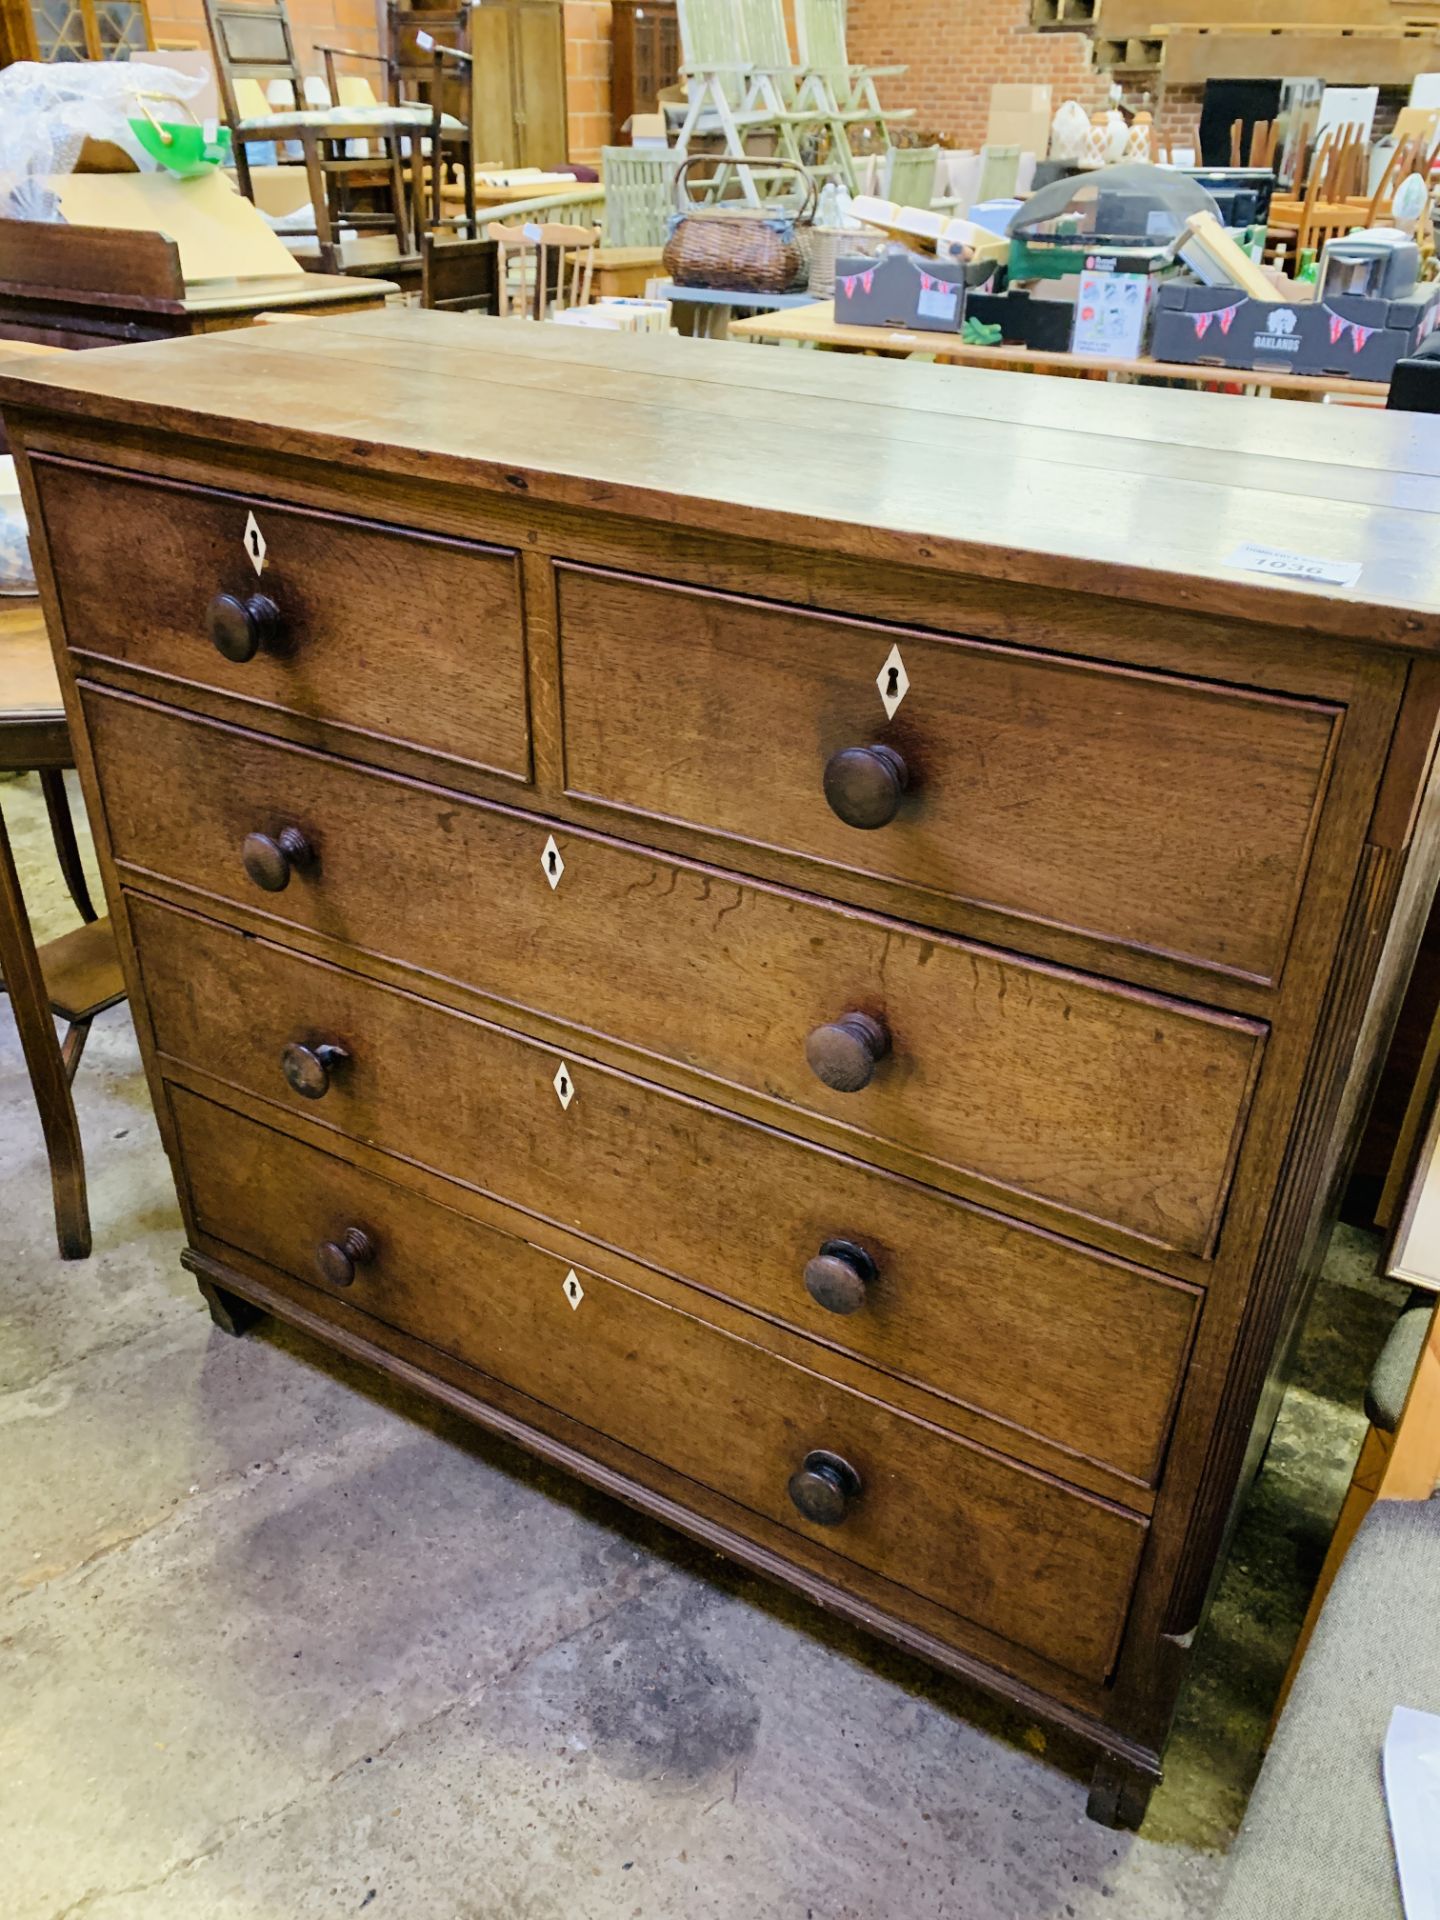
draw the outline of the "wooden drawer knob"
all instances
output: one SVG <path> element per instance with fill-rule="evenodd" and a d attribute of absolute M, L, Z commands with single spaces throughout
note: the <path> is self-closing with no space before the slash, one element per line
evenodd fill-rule
<path fill-rule="evenodd" d="M 876 1264 L 868 1253 L 857 1244 L 841 1239 L 831 1239 L 823 1243 L 818 1254 L 807 1263 L 804 1272 L 804 1284 L 812 1300 L 827 1312 L 843 1315 L 853 1314 L 865 1304 L 868 1286 L 877 1278 Z"/>
<path fill-rule="evenodd" d="M 889 823 L 895 816 L 909 784 L 908 770 L 901 755 L 886 745 L 876 744 L 839 750 L 829 759 L 824 772 L 824 791 L 827 802 L 840 821 L 859 829 L 876 829 Z"/>
<path fill-rule="evenodd" d="M 308 1099 L 319 1099 L 329 1091 L 332 1075 L 346 1064 L 351 1056 L 342 1045 L 322 1042 L 312 1048 L 293 1041 L 284 1048 L 281 1063 L 285 1078 L 293 1092 Z"/>
<path fill-rule="evenodd" d="M 836 1021 L 816 1028 L 807 1037 L 805 1047 L 807 1061 L 813 1072 L 827 1087 L 840 1092 L 856 1092 L 868 1084 L 878 1063 L 890 1050 L 889 1034 L 880 1022 L 863 1013 L 848 1013 Z"/>
<path fill-rule="evenodd" d="M 829 1527 L 838 1525 L 844 1520 L 850 1507 L 862 1492 L 862 1481 L 856 1469 L 840 1456 L 825 1450 L 813 1450 L 807 1454 L 801 1466 L 788 1481 L 788 1492 L 793 1504 L 805 1519 L 817 1525 Z"/>
<path fill-rule="evenodd" d="M 215 595 L 207 609 L 207 632 L 211 643 L 224 658 L 234 663 L 247 663 L 263 648 L 273 646 L 280 636 L 281 620 L 279 608 L 267 595 L 256 594 L 243 598 L 224 592 Z"/>
<path fill-rule="evenodd" d="M 316 1264 L 321 1277 L 333 1287 L 346 1287 L 353 1283 L 357 1267 L 367 1265 L 374 1259 L 375 1245 L 369 1234 L 359 1227 L 349 1227 L 335 1240 L 321 1243 L 316 1249 Z"/>
<path fill-rule="evenodd" d="M 242 862 L 247 875 L 254 884 L 265 891 L 278 892 L 286 889 L 293 870 L 303 870 L 314 863 L 314 850 L 302 831 L 293 827 L 285 827 L 274 838 L 258 832 L 248 834 L 242 845 Z"/>

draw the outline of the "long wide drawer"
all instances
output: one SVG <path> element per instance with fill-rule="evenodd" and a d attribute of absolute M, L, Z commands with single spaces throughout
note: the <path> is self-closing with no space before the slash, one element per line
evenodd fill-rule
<path fill-rule="evenodd" d="M 684 1311 L 477 1224 L 327 1155 L 177 1090 L 172 1094 L 189 1188 L 201 1232 L 297 1277 L 338 1289 L 358 1308 L 471 1364 L 501 1382 L 783 1526 L 1088 1679 L 1102 1681 L 1112 1664 L 1146 1529 L 1136 1518 L 886 1408 Z M 824 1522 L 806 1516 L 796 1500 L 827 1503 Z M 809 1482 L 788 1491 L 809 1461 Z"/>
<path fill-rule="evenodd" d="M 512 552 L 287 506 L 242 494 L 173 485 L 38 455 L 32 463 L 49 541 L 65 558 L 58 584 L 66 637 L 70 647 L 298 715 L 323 742 L 333 729 L 391 741 L 527 781 L 531 770 L 523 621 L 517 556 Z M 221 653 L 209 634 L 212 618 L 232 655 Z"/>
<path fill-rule="evenodd" d="M 556 1095 L 558 1056 L 525 1038 L 137 897 L 129 907 L 157 1041 L 164 1054 L 351 1137 L 440 1173 L 700 1286 L 952 1399 L 1148 1484 L 1156 1478 L 1199 1304 L 1196 1291 L 585 1061 L 563 1062 L 572 1094 L 563 1107 Z M 344 1048 L 318 1098 L 294 1092 L 282 1066 L 286 1047 Z"/>
<path fill-rule="evenodd" d="M 849 1129 L 859 1151 L 880 1140 L 946 1174 L 969 1176 L 1192 1254 L 1212 1252 L 1263 1045 L 1265 1026 L 843 909 L 387 776 L 91 688 L 84 695 L 117 860 L 490 995 L 779 1102 L 789 1126 L 815 1114 Z M 262 891 L 242 863 L 242 844 L 258 833 L 280 891 Z M 283 857 L 298 832 L 303 856 Z"/>
<path fill-rule="evenodd" d="M 824 615 L 590 569 L 558 568 L 566 785 L 575 795 L 900 882 L 930 893 L 1268 979 L 1283 965 L 1341 710 L 1305 700 Z M 857 808 L 893 808 L 888 824 L 849 824 Z M 876 747 L 898 756 L 905 790 L 896 785 Z"/>

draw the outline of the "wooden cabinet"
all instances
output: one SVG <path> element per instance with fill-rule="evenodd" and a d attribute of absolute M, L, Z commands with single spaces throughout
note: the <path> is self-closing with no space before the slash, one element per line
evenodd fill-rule
<path fill-rule="evenodd" d="M 471 13 L 471 49 L 473 56 L 473 150 L 478 165 L 543 167 L 563 163 L 568 155 L 564 13 L 560 0 L 478 0 Z"/>
<path fill-rule="evenodd" d="M 627 122 L 634 114 L 657 112 L 661 90 L 675 86 L 680 78 L 681 52 L 676 0 L 613 0 L 611 33 L 612 51 L 611 102 L 613 144 L 628 144 Z"/>
<path fill-rule="evenodd" d="M 1135 1820 L 1158 1773 L 1183 1665 L 1237 1496 L 1275 1409 L 1281 1365 L 1437 875 L 1440 566 L 1393 483 L 1440 467 L 1404 416 L 1294 414 L 1277 443 L 1273 406 L 1067 387 L 1034 422 L 1027 395 L 978 372 L 700 350 L 693 344 L 390 312 L 218 343 L 16 364 L 0 381 L 146 1065 L 185 1211 L 191 1265 L 223 1327 L 265 1308 L 414 1381 L 563 1466 L 1089 1743 L 1097 1818 Z M 1229 556 L 1255 526 L 1274 547 L 1361 562 L 1345 590 L 1243 571 Z"/>

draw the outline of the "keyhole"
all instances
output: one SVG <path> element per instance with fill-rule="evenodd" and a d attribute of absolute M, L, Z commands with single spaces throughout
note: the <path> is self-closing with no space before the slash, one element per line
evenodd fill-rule
<path fill-rule="evenodd" d="M 559 1091 L 562 1101 L 568 1096 L 569 1090 L 569 1083 L 563 1072 L 560 1078 Z"/>
<path fill-rule="evenodd" d="M 249 539 L 250 550 L 252 557 L 258 555 L 258 534 L 256 530 L 252 529 Z"/>
<path fill-rule="evenodd" d="M 887 696 L 892 697 L 898 695 L 898 687 L 899 669 L 895 666 L 889 666 L 887 676 Z"/>
<path fill-rule="evenodd" d="M 548 871 L 551 875 L 555 875 L 557 864 L 557 857 L 556 852 L 552 849 L 546 855 Z"/>

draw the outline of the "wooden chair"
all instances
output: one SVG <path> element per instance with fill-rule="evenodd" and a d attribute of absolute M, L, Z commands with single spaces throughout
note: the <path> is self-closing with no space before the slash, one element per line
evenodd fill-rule
<path fill-rule="evenodd" d="M 813 171 L 834 174 L 853 190 L 853 161 L 843 120 L 800 98 L 806 70 L 795 61 L 791 50 L 785 0 L 733 0 L 741 21 L 741 40 L 750 69 L 745 106 L 774 113 L 780 132 L 776 147 L 780 158 L 807 165 Z M 830 135 L 822 159 L 817 138 L 822 131 Z"/>
<path fill-rule="evenodd" d="M 1019 145 L 992 145 L 987 143 L 980 150 L 980 171 L 976 198 L 977 202 L 1013 198 L 1016 192 L 1023 155 Z"/>
<path fill-rule="evenodd" d="M 1322 134 L 1309 158 L 1309 170 L 1303 197 L 1299 200 L 1272 199 L 1266 242 L 1267 257 L 1275 264 L 1297 272 L 1307 251 L 1320 252 L 1328 239 L 1347 233 L 1362 222 L 1356 208 L 1346 196 L 1350 184 L 1360 177 L 1362 146 L 1358 128 L 1339 128 Z"/>
<path fill-rule="evenodd" d="M 64 1259 L 84 1258 L 90 1253 L 91 1239 L 82 1144 L 70 1089 L 95 1015 L 125 998 L 125 988 L 110 922 L 97 916 L 85 880 L 64 783 L 64 769 L 73 765 L 67 724 L 39 602 L 26 599 L 0 609 L 0 772 L 38 771 L 61 869 L 82 925 L 36 949 L 4 820 L 0 814 L 0 965 L 39 1112 L 49 1162 L 59 1251 Z M 63 1041 L 56 1039 L 54 1016 L 67 1023 Z"/>
<path fill-rule="evenodd" d="M 470 9 L 419 12 L 387 0 L 385 52 L 377 54 L 350 48 L 316 46 L 324 59 L 327 87 L 332 103 L 342 101 L 342 83 L 334 63 L 340 58 L 380 65 L 384 70 L 388 105 L 409 117 L 418 113 L 419 157 L 428 161 L 429 225 L 443 224 L 442 183 L 448 168 L 459 171 L 464 201 L 466 231 L 472 239 L 477 233 L 474 182 L 475 159 L 469 110 L 471 57 L 468 45 Z M 425 226 L 423 187 L 415 211 L 418 230 Z M 468 108 L 463 117 L 449 110 L 447 104 L 463 100 Z M 463 86 L 453 86 L 446 65 L 463 77 Z"/>
<path fill-rule="evenodd" d="M 892 147 L 885 153 L 879 188 L 879 197 L 906 207 L 929 209 L 934 202 L 940 151 L 938 146 L 924 147 Z"/>
<path fill-rule="evenodd" d="M 1354 202 L 1358 209 L 1363 209 L 1365 226 L 1386 225 L 1392 219 L 1394 194 L 1411 172 L 1418 172 L 1428 181 L 1440 157 L 1440 140 L 1427 151 L 1424 140 L 1398 140 L 1387 165 L 1368 200 L 1358 195 Z"/>
<path fill-rule="evenodd" d="M 890 129 L 898 121 L 914 119 L 915 109 L 884 109 L 878 98 L 877 81 L 904 76 L 907 66 L 868 67 L 851 62 L 848 52 L 845 11 L 846 0 L 795 0 L 795 19 L 800 61 L 805 71 L 800 101 L 816 106 L 848 127 L 863 122 L 875 126 L 885 144 L 893 144 Z"/>
<path fill-rule="evenodd" d="M 654 150 L 607 146 L 601 150 L 601 177 L 604 194 L 604 213 L 601 246 L 605 248 L 662 248 L 666 239 L 670 214 L 674 211 L 674 177 L 683 157 L 673 149 Z"/>
<path fill-rule="evenodd" d="M 1280 129 L 1278 120 L 1256 122 L 1252 130 L 1249 160 L 1250 168 L 1262 168 L 1273 171 L 1276 159 L 1276 152 Z"/>
<path fill-rule="evenodd" d="M 422 306 L 434 311 L 496 313 L 498 306 L 497 267 L 497 244 L 489 238 L 457 239 L 440 232 L 428 232 L 422 236 Z"/>
<path fill-rule="evenodd" d="M 411 193 L 419 210 L 421 132 L 431 117 L 423 107 L 293 109 L 252 115 L 241 106 L 242 97 L 253 103 L 260 83 L 280 81 L 296 103 L 305 100 L 305 82 L 298 63 L 285 0 L 204 0 L 224 113 L 231 131 L 236 170 L 241 190 L 253 200 L 248 148 L 262 144 L 299 144 L 307 175 L 322 269 L 335 272 L 342 266 L 336 231 L 341 222 L 356 229 L 393 232 L 400 255 L 412 253 Z M 391 196 L 391 213 L 361 211 L 350 204 L 352 190 L 360 183 L 378 180 Z M 379 155 L 351 156 L 346 147 L 349 141 L 375 142 Z M 404 162 L 408 144 L 412 181 L 407 185 Z"/>
<path fill-rule="evenodd" d="M 1252 168 L 1273 166 L 1280 123 L 1273 121 L 1257 121 L 1252 124 L 1248 159 L 1243 152 L 1244 120 L 1237 117 L 1230 125 L 1230 167 L 1237 168 L 1247 165 Z"/>
<path fill-rule="evenodd" d="M 802 107 L 789 108 L 777 100 L 765 74 L 757 74 L 751 62 L 739 0 L 678 0 L 678 18 L 682 47 L 682 74 L 689 102 L 673 148 L 680 157 L 687 157 L 692 140 L 718 132 L 726 164 L 717 169 L 715 191 L 722 195 L 735 177 L 748 204 L 759 207 L 762 196 L 746 164 L 746 139 L 763 133 L 771 137 L 778 157 L 800 165 L 801 157 L 796 132 L 798 124 L 819 124 L 819 118 Z"/>
<path fill-rule="evenodd" d="M 485 236 L 496 244 L 497 310 L 502 317 L 520 315 L 528 309 L 529 317 L 543 321 L 551 312 L 590 304 L 594 255 L 599 240 L 599 229 L 548 222 L 488 223 Z"/>
<path fill-rule="evenodd" d="M 753 72 L 751 97 L 754 104 L 781 105 L 798 137 L 797 146 L 805 163 L 816 175 L 834 177 L 852 193 L 859 191 L 859 174 L 849 135 L 850 126 L 867 118 L 863 111 L 847 114 L 832 95 L 811 83 L 814 77 L 807 67 L 792 57 L 786 0 L 739 0 L 745 22 L 745 41 Z M 782 157 L 793 157 L 782 148 Z"/>

